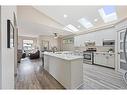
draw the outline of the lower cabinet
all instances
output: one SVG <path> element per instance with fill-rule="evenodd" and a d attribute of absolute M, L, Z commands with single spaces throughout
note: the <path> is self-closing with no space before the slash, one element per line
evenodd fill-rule
<path fill-rule="evenodd" d="M 114 54 L 102 53 L 94 53 L 94 64 L 96 64 L 108 67 L 115 68 L 115 55 Z"/>

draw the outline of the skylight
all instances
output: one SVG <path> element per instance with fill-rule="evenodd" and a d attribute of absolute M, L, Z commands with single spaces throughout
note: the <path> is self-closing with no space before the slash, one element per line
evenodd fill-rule
<path fill-rule="evenodd" d="M 64 27 L 64 30 L 72 32 L 72 30 L 71 30 L 66 27 Z"/>
<path fill-rule="evenodd" d="M 104 21 L 105 23 L 110 22 L 116 20 L 117 20 L 117 16 L 115 7 L 113 6 L 106 6 L 98 10 L 100 15 Z"/>
<path fill-rule="evenodd" d="M 76 32 L 79 31 L 77 28 L 70 24 L 68 25 L 64 28 L 64 30 L 72 32 Z"/>
<path fill-rule="evenodd" d="M 86 19 L 84 18 L 82 18 L 77 21 L 86 28 L 90 28 L 93 27 L 93 24 Z"/>

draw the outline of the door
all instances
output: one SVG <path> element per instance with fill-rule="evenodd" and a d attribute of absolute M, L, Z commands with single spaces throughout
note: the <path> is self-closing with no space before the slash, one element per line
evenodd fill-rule
<path fill-rule="evenodd" d="M 92 60 L 92 56 L 91 53 L 84 53 L 84 59 L 87 60 L 91 61 Z"/>
<path fill-rule="evenodd" d="M 123 47 L 124 56 L 126 56 L 124 58 L 126 66 L 125 65 L 126 69 L 124 70 L 127 70 L 127 29 L 126 30 L 124 34 Z M 127 85 L 127 71 L 126 71 L 124 75 L 124 79 Z"/>
<path fill-rule="evenodd" d="M 123 29 L 121 29 L 118 33 L 118 67 L 120 71 L 126 72 L 127 70 L 127 64 L 125 59 L 124 50 L 124 38 L 126 30 L 125 28 Z M 127 40 L 126 38 L 125 44 L 125 48 L 127 51 Z M 127 52 L 126 51 L 126 53 L 127 53 Z"/>

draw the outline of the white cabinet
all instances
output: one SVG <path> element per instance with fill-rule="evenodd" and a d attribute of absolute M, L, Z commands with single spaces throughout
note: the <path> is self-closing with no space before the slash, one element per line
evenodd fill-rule
<path fill-rule="evenodd" d="M 84 46 L 84 42 L 87 41 L 93 41 L 91 42 L 95 41 L 96 46 L 102 46 L 103 40 L 115 40 L 115 33 L 116 33 L 114 29 L 115 28 L 111 28 L 107 29 L 99 30 L 98 31 L 90 33 L 77 36 L 74 37 L 74 45 L 75 47 Z"/>
<path fill-rule="evenodd" d="M 94 53 L 94 64 L 96 64 L 109 67 L 115 68 L 115 55 L 114 54 L 104 53 Z"/>
<path fill-rule="evenodd" d="M 49 57 L 46 56 L 48 55 L 44 55 L 44 69 L 48 71 L 49 71 Z"/>
<path fill-rule="evenodd" d="M 82 38 L 79 36 L 75 36 L 74 39 L 74 46 L 76 47 L 80 47 L 81 46 L 81 42 Z"/>
<path fill-rule="evenodd" d="M 115 68 L 115 55 L 112 54 L 108 54 L 106 58 L 106 59 L 108 62 L 107 61 L 107 66 Z"/>
<path fill-rule="evenodd" d="M 103 59 L 99 58 L 103 56 L 99 53 L 94 53 L 94 62 L 96 65 L 96 62 L 99 66 L 100 65 L 102 64 L 102 60 Z M 99 59 L 99 60 L 98 61 L 98 59 Z"/>
<path fill-rule="evenodd" d="M 44 67 L 53 77 L 67 89 L 76 89 L 80 87 L 83 83 L 83 67 L 82 58 L 71 60 L 69 60 L 57 57 L 57 56 L 45 54 L 44 57 L 45 62 L 44 65 L 45 63 Z"/>

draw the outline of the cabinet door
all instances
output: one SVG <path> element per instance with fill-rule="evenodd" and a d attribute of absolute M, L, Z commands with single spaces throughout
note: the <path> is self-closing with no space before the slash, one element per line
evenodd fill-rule
<path fill-rule="evenodd" d="M 100 65 L 101 65 L 101 60 L 102 62 L 101 55 L 102 54 L 96 53 L 95 53 L 94 56 L 94 63 Z"/>
<path fill-rule="evenodd" d="M 115 57 L 114 59 L 115 56 L 111 54 L 108 54 L 107 57 L 108 63 L 107 61 L 107 66 L 110 67 L 115 68 Z"/>
<path fill-rule="evenodd" d="M 81 38 L 79 36 L 75 36 L 74 39 L 74 45 L 75 47 L 79 47 L 81 43 L 80 40 Z"/>
<path fill-rule="evenodd" d="M 102 61 L 101 62 L 102 67 L 103 66 L 107 66 L 106 63 L 107 65 L 107 61 L 106 56 L 108 56 L 104 53 L 100 55 L 102 56 L 100 57 Z"/>
<path fill-rule="evenodd" d="M 101 59 L 103 60 L 102 63 L 103 66 L 110 67 L 114 68 L 115 67 L 114 63 L 115 64 L 114 62 L 115 58 L 114 60 L 114 55 L 110 54 L 102 54 L 102 58 Z"/>

